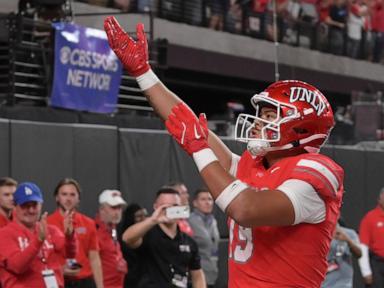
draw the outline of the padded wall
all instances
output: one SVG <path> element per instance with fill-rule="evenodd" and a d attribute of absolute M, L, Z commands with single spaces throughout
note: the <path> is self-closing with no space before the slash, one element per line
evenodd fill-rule
<path fill-rule="evenodd" d="M 80 210 L 92 218 L 97 210 L 97 196 L 101 190 L 108 188 L 120 189 L 128 203 L 136 202 L 144 206 L 151 212 L 153 200 L 158 189 L 171 181 L 182 181 L 186 183 L 192 196 L 195 190 L 203 185 L 193 161 L 174 141 L 164 130 L 118 129 L 113 126 L 107 126 L 76 124 L 52 124 L 14 120 L 0 120 L 0 154 L 2 158 L 0 162 L 0 171 L 2 176 L 8 175 L 20 181 L 34 181 L 43 189 L 45 201 L 44 209 L 50 212 L 56 207 L 52 193 L 57 182 L 64 177 L 73 177 L 79 181 L 83 189 L 81 200 Z M 347 224 L 357 230 L 360 222 L 367 211 L 375 207 L 378 193 L 383 184 L 384 151 L 366 150 L 354 147 L 326 146 L 322 152 L 332 158 L 345 169 L 345 193 L 342 214 Z M 215 213 L 218 220 L 220 233 L 223 239 L 220 247 L 221 269 L 218 287 L 225 287 L 226 279 L 225 260 L 227 256 L 226 243 L 228 235 L 225 215 L 216 208 Z M 237 154 L 241 154 L 244 145 L 225 139 L 225 143 Z M 358 272 L 356 272 L 355 287 L 360 287 Z"/>
<path fill-rule="evenodd" d="M 10 170 L 10 148 L 11 144 L 10 139 L 10 124 L 9 120 L 1 119 L 0 120 L 0 160 L 1 158 L 0 165 L 0 175 L 10 175 L 11 171 Z"/>

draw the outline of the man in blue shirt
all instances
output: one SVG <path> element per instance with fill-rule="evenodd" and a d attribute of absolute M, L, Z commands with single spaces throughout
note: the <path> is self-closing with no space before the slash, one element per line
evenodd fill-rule
<path fill-rule="evenodd" d="M 353 288 L 353 274 L 352 255 L 359 259 L 362 255 L 358 234 L 352 229 L 343 227 L 338 224 L 336 227 L 331 244 L 330 251 L 327 258 L 328 262 L 328 268 L 326 277 L 322 285 L 322 288 Z"/>

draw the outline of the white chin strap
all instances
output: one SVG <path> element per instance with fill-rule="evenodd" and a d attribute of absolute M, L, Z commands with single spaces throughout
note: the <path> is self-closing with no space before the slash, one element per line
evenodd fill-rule
<path fill-rule="evenodd" d="M 320 139 L 326 139 L 328 135 L 324 134 L 316 134 L 309 137 L 299 140 L 297 146 L 292 143 L 286 144 L 282 146 L 276 146 L 278 147 L 271 146 L 270 142 L 262 140 L 257 139 L 248 141 L 247 146 L 247 150 L 254 156 L 263 156 L 267 154 L 268 152 L 282 150 L 287 150 L 292 148 L 297 147 L 315 140 Z M 308 152 L 317 153 L 320 149 L 309 146 L 308 147 L 304 147 L 304 149 L 308 151 Z"/>

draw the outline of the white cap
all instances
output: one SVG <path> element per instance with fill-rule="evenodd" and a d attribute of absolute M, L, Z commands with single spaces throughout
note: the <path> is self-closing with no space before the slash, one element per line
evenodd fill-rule
<path fill-rule="evenodd" d="M 107 204 L 111 206 L 125 205 L 127 204 L 121 196 L 121 192 L 117 190 L 103 190 L 99 196 L 99 204 Z"/>

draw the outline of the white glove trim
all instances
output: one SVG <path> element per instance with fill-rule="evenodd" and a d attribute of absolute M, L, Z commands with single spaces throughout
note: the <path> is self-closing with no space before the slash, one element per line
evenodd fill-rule
<path fill-rule="evenodd" d="M 151 69 L 149 70 L 143 74 L 137 77 L 136 80 L 139 86 L 142 91 L 146 90 L 150 88 L 160 81 L 154 72 Z"/>
<path fill-rule="evenodd" d="M 219 161 L 213 151 L 210 148 L 206 148 L 192 154 L 194 160 L 197 167 L 200 173 L 207 165 L 208 165 L 215 161 Z"/>

